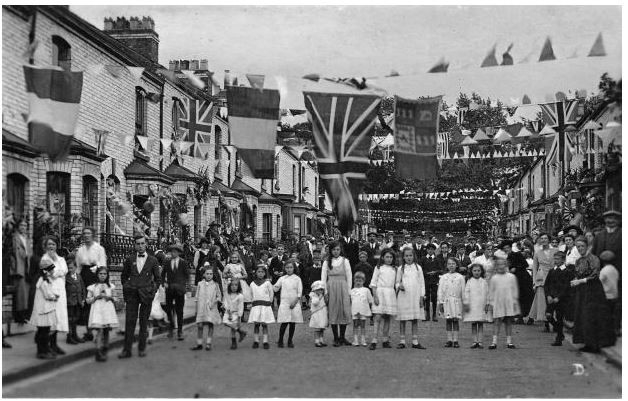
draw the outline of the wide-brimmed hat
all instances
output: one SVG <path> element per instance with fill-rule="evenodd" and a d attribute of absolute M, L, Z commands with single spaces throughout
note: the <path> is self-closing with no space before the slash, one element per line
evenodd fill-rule
<path fill-rule="evenodd" d="M 615 217 L 621 218 L 621 212 L 614 210 L 610 210 L 605 212 L 601 215 L 604 217 L 613 216 L 617 216 Z"/>
<path fill-rule="evenodd" d="M 180 253 L 183 253 L 183 249 L 181 245 L 177 244 L 173 244 L 168 247 L 168 251 L 176 250 Z"/>
<path fill-rule="evenodd" d="M 512 248 L 513 242 L 513 241 L 509 239 L 505 239 L 501 241 L 498 246 L 499 249 L 503 249 L 503 247 L 507 246 L 511 246 Z"/>
<path fill-rule="evenodd" d="M 324 286 L 322 281 L 318 280 L 314 282 L 313 282 L 311 286 L 311 291 L 313 292 L 319 290 L 324 290 Z"/>

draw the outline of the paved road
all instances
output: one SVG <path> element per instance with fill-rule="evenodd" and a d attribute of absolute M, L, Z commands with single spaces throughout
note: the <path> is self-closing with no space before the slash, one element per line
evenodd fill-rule
<path fill-rule="evenodd" d="M 506 350 L 502 343 L 495 351 L 469 349 L 470 327 L 462 325 L 462 349 L 443 349 L 444 321 L 420 324 L 421 341 L 428 350 L 392 349 L 370 351 L 362 347 L 315 348 L 306 325 L 298 325 L 295 339 L 296 349 L 279 349 L 273 344 L 270 350 L 251 350 L 252 338 L 248 336 L 236 351 L 229 350 L 230 340 L 226 329 L 220 327 L 214 340 L 214 351 L 189 351 L 194 342 L 195 328 L 186 331 L 186 341 L 182 342 L 160 339 L 148 348 L 148 357 L 117 360 L 118 350 L 114 350 L 109 362 L 103 364 L 92 361 L 83 361 L 48 375 L 4 388 L 3 397 L 200 397 L 204 398 L 229 397 L 334 397 L 479 398 L 505 397 L 566 398 L 621 398 L 621 371 L 603 363 L 600 358 L 581 354 L 567 344 L 562 347 L 549 347 L 552 337 L 535 326 L 516 326 L 514 339 L 518 349 Z M 572 376 L 573 362 L 585 365 L 586 375 Z M 276 340 L 278 329 L 275 325 L 271 331 L 271 340 Z"/>

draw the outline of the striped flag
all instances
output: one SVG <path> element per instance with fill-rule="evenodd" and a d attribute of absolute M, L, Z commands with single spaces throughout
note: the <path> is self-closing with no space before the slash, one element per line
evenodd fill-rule
<path fill-rule="evenodd" d="M 358 215 L 357 197 L 366 178 L 365 172 L 369 167 L 368 156 L 372 131 L 376 121 L 381 100 L 380 96 L 364 94 L 339 94 L 304 92 L 305 103 L 312 126 L 319 172 L 327 193 L 331 198 L 338 221 L 338 227 L 343 235 L 351 230 Z"/>
<path fill-rule="evenodd" d="M 64 159 L 69 152 L 71 141 L 74 135 L 79 112 L 83 81 L 83 73 L 47 68 L 38 68 L 31 65 L 24 65 L 24 72 L 29 104 L 29 113 L 27 121 L 29 132 L 29 141 L 35 148 L 49 156 L 52 161 Z"/>
<path fill-rule="evenodd" d="M 230 145 L 236 146 L 239 155 L 248 166 L 255 178 L 265 179 L 272 179 L 274 175 L 275 147 L 277 142 L 277 125 L 280 118 L 279 104 L 280 100 L 280 94 L 278 90 L 248 88 L 250 87 L 227 86 L 228 119 L 231 140 Z"/>

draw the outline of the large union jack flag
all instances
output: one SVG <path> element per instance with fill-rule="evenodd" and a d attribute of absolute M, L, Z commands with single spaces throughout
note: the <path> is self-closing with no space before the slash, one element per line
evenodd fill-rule
<path fill-rule="evenodd" d="M 337 94 L 304 92 L 305 103 L 312 126 L 320 176 L 333 203 L 339 222 L 339 228 L 343 234 L 351 230 L 358 215 L 357 198 L 366 177 L 366 171 L 369 167 L 368 155 L 373 127 L 376 121 L 381 98 L 375 95 L 357 94 Z"/>
<path fill-rule="evenodd" d="M 561 128 L 569 124 L 574 124 L 577 122 L 578 106 L 578 101 L 574 99 L 575 100 L 568 100 L 544 104 L 540 104 L 541 110 L 542 110 L 543 120 L 545 124 L 553 128 Z"/>
<path fill-rule="evenodd" d="M 190 150 L 190 155 L 196 157 L 201 157 L 209 151 L 209 146 L 211 137 L 213 117 L 217 109 L 212 102 L 204 99 L 190 99 L 186 97 L 177 101 L 176 106 L 172 111 L 177 114 L 173 116 L 173 121 L 178 118 L 178 123 L 180 128 L 187 132 L 180 140 L 194 143 Z"/>

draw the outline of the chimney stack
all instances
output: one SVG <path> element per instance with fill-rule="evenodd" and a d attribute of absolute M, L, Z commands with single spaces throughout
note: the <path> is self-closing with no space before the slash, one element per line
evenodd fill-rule
<path fill-rule="evenodd" d="M 112 37 L 116 39 L 153 62 L 158 63 L 158 59 L 159 37 L 155 30 L 155 23 L 151 17 L 132 17 L 128 20 L 124 17 L 117 17 L 116 19 L 108 18 L 104 18 L 104 31 Z"/>

